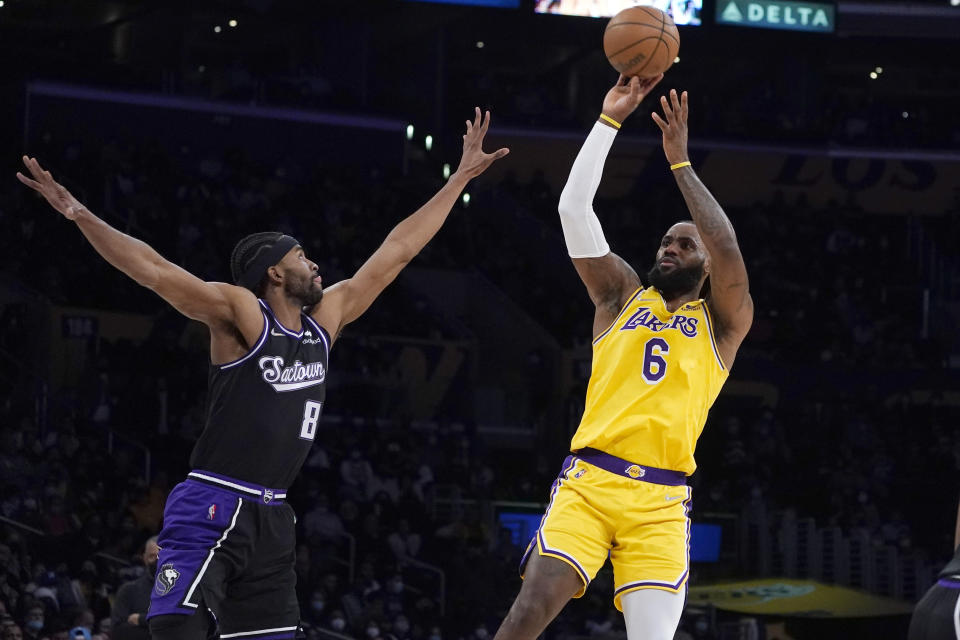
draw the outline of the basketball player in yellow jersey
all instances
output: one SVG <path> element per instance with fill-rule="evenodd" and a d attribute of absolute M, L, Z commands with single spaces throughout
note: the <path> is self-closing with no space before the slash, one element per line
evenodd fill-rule
<path fill-rule="evenodd" d="M 752 322 L 753 312 L 746 270 L 731 223 L 693 169 L 687 155 L 688 95 L 674 91 L 660 99 L 663 115 L 651 114 L 662 133 L 665 156 L 693 219 L 675 224 L 666 231 L 644 284 L 628 263 L 610 251 L 592 205 L 605 159 L 620 126 L 662 77 L 645 80 L 621 78 L 604 99 L 602 112 L 578 155 L 560 199 L 559 209 L 567 249 L 595 307 L 593 330 L 593 365 L 583 416 L 560 475 L 551 488 L 549 505 L 520 567 L 525 582 L 494 640 L 535 640 L 571 597 L 580 597 L 609 555 L 614 569 L 615 606 L 623 612 L 629 640 L 672 640 L 682 612 L 688 575 L 690 490 L 685 477 L 695 470 L 693 452 L 709 409 L 725 381 L 737 351 Z M 699 298 L 709 276 L 709 295 Z"/>

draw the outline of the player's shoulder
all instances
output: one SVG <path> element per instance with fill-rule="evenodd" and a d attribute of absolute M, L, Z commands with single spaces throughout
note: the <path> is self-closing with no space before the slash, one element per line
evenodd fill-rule
<path fill-rule="evenodd" d="M 259 307 L 259 301 L 255 294 L 247 288 L 228 283 L 214 281 L 207 283 L 213 287 L 232 304 L 237 305 L 245 305 L 253 307 Z"/>
<path fill-rule="evenodd" d="M 210 325 L 212 330 L 225 332 L 231 334 L 238 329 L 248 340 L 260 335 L 265 325 L 266 314 L 259 300 L 253 292 L 243 287 L 223 282 L 209 282 L 208 284 L 216 289 L 224 301 L 229 310 L 221 322 Z"/>

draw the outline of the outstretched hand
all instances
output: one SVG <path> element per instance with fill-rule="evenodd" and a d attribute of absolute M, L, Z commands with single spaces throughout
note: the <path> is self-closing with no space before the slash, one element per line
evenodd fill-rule
<path fill-rule="evenodd" d="M 655 112 L 651 113 L 652 118 L 659 127 L 663 133 L 663 144 L 664 152 L 669 163 L 674 164 L 687 161 L 688 157 L 687 149 L 688 133 L 687 121 L 688 117 L 688 94 L 685 90 L 678 96 L 676 89 L 671 89 L 669 101 L 666 96 L 661 96 L 660 102 L 664 113 L 665 120 Z"/>
<path fill-rule="evenodd" d="M 495 161 L 509 154 L 509 148 L 501 148 L 492 153 L 485 153 L 482 148 L 484 137 L 489 127 L 490 121 L 490 112 L 486 111 L 482 118 L 480 107 L 475 107 L 475 117 L 473 121 L 466 120 L 466 132 L 463 137 L 463 151 L 460 163 L 456 171 L 470 180 L 482 173 Z"/>
<path fill-rule="evenodd" d="M 620 74 L 616 84 L 607 92 L 603 102 L 602 113 L 621 123 L 638 107 L 640 103 L 660 81 L 663 77 L 662 73 L 651 78 L 642 78 L 635 76 L 628 78 Z"/>
<path fill-rule="evenodd" d="M 67 189 L 55 181 L 49 172 L 44 170 L 39 164 L 36 159 L 23 156 L 23 161 L 33 178 L 29 178 L 18 171 L 16 175 L 21 182 L 42 195 L 52 207 L 69 220 L 76 220 L 85 208 Z"/>

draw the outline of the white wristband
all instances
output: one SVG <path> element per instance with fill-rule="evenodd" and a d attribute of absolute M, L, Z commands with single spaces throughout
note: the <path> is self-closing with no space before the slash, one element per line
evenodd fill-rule
<path fill-rule="evenodd" d="M 558 209 L 564 236 L 569 255 L 573 258 L 600 257 L 611 252 L 604 237 L 601 225 L 592 207 L 592 203 L 599 185 L 605 161 L 616 135 L 617 130 L 597 122 L 588 135 L 572 167 L 566 184 L 561 194 Z"/>

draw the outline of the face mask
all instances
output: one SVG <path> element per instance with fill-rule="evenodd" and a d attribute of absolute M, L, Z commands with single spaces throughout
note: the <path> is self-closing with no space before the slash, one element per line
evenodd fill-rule
<path fill-rule="evenodd" d="M 325 606 L 325 600 L 313 600 L 311 604 L 313 611 L 318 612 L 322 612 Z"/>
<path fill-rule="evenodd" d="M 346 624 L 344 618 L 334 618 L 331 622 L 331 627 L 335 630 L 340 631 L 344 629 Z"/>
<path fill-rule="evenodd" d="M 379 629 L 376 627 L 368 627 L 366 630 L 366 635 L 370 638 L 375 638 L 379 637 Z"/>
<path fill-rule="evenodd" d="M 25 626 L 29 629 L 33 631 L 38 632 L 43 628 L 44 624 L 43 618 L 42 620 L 33 620 L 26 622 Z"/>

